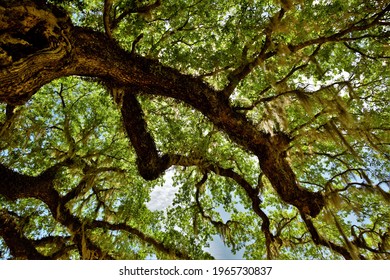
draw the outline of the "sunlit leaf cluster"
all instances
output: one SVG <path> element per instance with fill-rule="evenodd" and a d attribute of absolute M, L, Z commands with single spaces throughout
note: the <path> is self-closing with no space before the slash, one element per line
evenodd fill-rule
<path fill-rule="evenodd" d="M 113 84 L 122 91 L 128 81 L 109 80 L 105 77 L 61 77 L 45 85 L 23 105 L 0 104 L 0 172 L 13 172 L 35 178 L 45 178 L 47 171 L 55 166 L 55 175 L 50 181 L 58 207 L 52 207 L 52 193 L 39 194 L 39 190 L 23 197 L 11 198 L 2 190 L 0 197 L 0 224 L 11 225 L 43 256 L 61 259 L 191 259 L 207 259 L 215 257 L 211 248 L 215 239 L 220 239 L 232 252 L 227 258 L 266 259 L 390 259 L 390 253 L 390 110 L 390 73 L 389 60 L 390 8 L 387 1 L 291 0 L 242 0 L 238 1 L 180 0 L 145 1 L 131 0 L 104 1 L 100 0 L 48 1 L 63 8 L 76 26 L 101 32 L 134 57 L 143 57 L 156 62 L 164 72 L 167 66 L 176 70 L 177 80 L 193 77 L 217 96 L 225 97 L 230 114 L 217 114 L 225 108 L 214 108 L 209 112 L 197 103 L 175 93 L 167 94 L 147 80 L 136 95 L 145 125 L 145 134 L 153 140 L 160 160 L 169 158 L 169 166 L 151 181 L 140 174 L 141 149 L 133 143 L 122 104 L 113 97 Z M 290 184 L 323 197 L 324 203 L 318 215 L 309 215 L 283 196 L 263 164 L 269 155 L 282 182 L 292 178 L 285 167 L 289 166 L 294 176 Z M 0 258 L 15 258 L 7 244 L 6 234 L 0 230 Z M 284 150 L 275 147 L 275 155 L 271 152 L 273 136 L 287 136 L 289 141 Z M 268 141 L 253 137 L 252 129 L 238 135 L 236 128 L 242 121 L 244 128 L 251 127 Z M 268 149 L 251 149 L 256 144 L 263 145 Z M 286 197 L 294 194 L 286 186 Z M 164 193 L 164 187 L 175 191 Z M 141 141 L 140 147 L 149 145 Z"/>

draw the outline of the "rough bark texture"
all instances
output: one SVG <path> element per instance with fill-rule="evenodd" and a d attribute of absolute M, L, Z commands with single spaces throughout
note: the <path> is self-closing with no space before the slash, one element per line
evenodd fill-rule
<path fill-rule="evenodd" d="M 258 156 L 261 168 L 277 192 L 284 201 L 297 207 L 301 212 L 316 217 L 325 204 L 321 193 L 314 193 L 304 189 L 298 184 L 294 173 L 286 158 L 286 153 L 290 140 L 285 134 L 271 135 L 258 130 L 241 114 L 233 110 L 226 95 L 213 89 L 196 77 L 181 74 L 177 70 L 164 66 L 157 61 L 137 56 L 123 50 L 111 39 L 104 34 L 85 28 L 74 27 L 67 16 L 56 8 L 27 1 L 23 3 L 1 1 L 0 9 L 2 16 L 0 20 L 1 33 L 0 50 L 0 101 L 12 105 L 24 104 L 42 86 L 59 77 L 74 75 L 97 77 L 119 88 L 127 88 L 123 102 L 122 113 L 125 127 L 138 155 L 138 165 L 140 173 L 147 180 L 155 179 L 169 166 L 165 158 L 159 157 L 153 140 L 142 123 L 142 110 L 134 97 L 129 91 L 135 87 L 145 94 L 168 96 L 182 101 L 192 106 L 204 114 L 221 130 L 227 133 L 233 141 Z"/>
<path fill-rule="evenodd" d="M 51 212 L 53 217 L 60 223 L 66 227 L 73 235 L 74 241 L 78 247 L 79 251 L 82 252 L 84 248 L 88 248 L 88 250 L 95 253 L 95 258 L 99 259 L 106 258 L 106 257 L 99 248 L 83 236 L 85 234 L 80 230 L 83 228 L 82 224 L 78 218 L 74 217 L 66 207 L 65 202 L 54 188 L 53 181 L 55 176 L 61 165 L 54 166 L 36 177 L 17 173 L 0 164 L 0 176 L 2 179 L 0 182 L 0 193 L 12 201 L 21 198 L 27 198 L 31 197 L 39 199 L 47 205 Z M 28 242 L 26 238 L 24 238 L 24 243 Z M 16 231 L 18 227 L 14 225 L 15 231 Z M 9 220 L 7 219 L 3 214 L 3 219 Z M 20 256 L 20 254 L 16 254 L 15 256 Z M 13 224 L 17 224 L 15 221 Z"/>
<path fill-rule="evenodd" d="M 20 222 L 16 216 L 9 212 L 4 210 L 0 210 L 0 234 L 8 246 L 12 254 L 13 255 L 18 257 L 18 259 L 29 259 L 36 260 L 49 259 L 49 258 L 39 253 L 36 249 L 32 242 L 23 235 L 23 230 L 20 225 Z"/>
<path fill-rule="evenodd" d="M 138 230 L 126 224 L 112 224 L 102 221 L 97 221 L 83 222 L 77 217 L 73 215 L 67 207 L 67 202 L 73 198 L 72 192 L 62 198 L 55 189 L 53 181 L 60 167 L 68 163 L 64 163 L 53 166 L 38 176 L 37 177 L 20 174 L 0 164 L 0 194 L 11 200 L 34 197 L 40 200 L 46 204 L 55 220 L 67 228 L 71 236 L 72 241 L 76 246 L 82 258 L 93 259 L 112 259 L 112 257 L 89 239 L 88 230 L 98 228 L 102 228 L 110 230 L 124 230 L 136 236 L 140 239 L 152 245 L 159 251 L 176 257 L 180 259 L 190 259 L 191 257 L 182 252 L 178 252 L 174 249 L 168 247 Z M 50 259 L 51 257 L 40 254 L 35 248 L 33 241 L 23 236 L 21 226 L 17 218 L 6 211 L 0 210 L 0 233 L 14 257 L 24 259 Z"/>

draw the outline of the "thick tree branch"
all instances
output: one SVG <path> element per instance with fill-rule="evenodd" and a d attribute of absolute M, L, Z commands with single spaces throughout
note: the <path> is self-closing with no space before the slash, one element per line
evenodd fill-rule
<path fill-rule="evenodd" d="M 15 106 L 26 102 L 44 85 L 57 78 L 73 75 L 94 77 L 119 90 L 124 95 L 114 99 L 120 104 L 125 129 L 137 155 L 137 166 L 142 177 L 148 180 L 156 179 L 171 165 L 196 165 L 204 170 L 232 179 L 243 188 L 252 202 L 252 208 L 262 220 L 262 229 L 266 237 L 268 250 L 274 238 L 269 228 L 270 224 L 268 217 L 260 207 L 259 189 L 253 187 L 239 174 L 229 169 L 205 162 L 195 163 L 196 159 L 169 154 L 162 155 L 158 149 L 144 119 L 143 112 L 136 95 L 140 94 L 170 97 L 188 104 L 206 116 L 219 130 L 225 132 L 236 144 L 258 157 L 261 169 L 283 201 L 298 208 L 315 243 L 326 246 L 348 258 L 353 256 L 343 247 L 329 242 L 319 235 L 309 216 L 316 217 L 325 206 L 324 195 L 304 189 L 299 183 L 289 161 L 286 151 L 291 147 L 292 137 L 277 130 L 272 135 L 258 129 L 253 123 L 231 106 L 228 97 L 242 80 L 260 63 L 277 54 L 273 47 L 273 24 L 278 24 L 286 12 L 283 7 L 265 30 L 265 40 L 259 53 L 248 59 L 248 47 L 243 48 L 241 65 L 228 76 L 229 84 L 223 91 L 215 90 L 198 77 L 183 74 L 172 68 L 162 65 L 159 61 L 145 58 L 134 54 L 136 39 L 131 52 L 124 51 L 112 38 L 111 31 L 125 17 L 134 12 L 148 12 L 160 5 L 160 0 L 140 8 L 128 7 L 118 16 L 110 20 L 111 1 L 105 1 L 104 19 L 106 34 L 81 27 L 74 27 L 66 13 L 43 1 L 0 1 L 0 35 L 6 34 L 0 42 L 0 102 L 7 102 L 7 120 L 11 119 Z M 90 250 L 97 252 L 96 258 L 107 257 L 102 250 L 88 239 L 89 225 L 80 221 L 65 205 L 71 199 L 78 196 L 83 187 L 84 182 L 64 197 L 60 197 L 52 185 L 59 164 L 36 177 L 19 174 L 0 164 L 0 194 L 11 200 L 27 197 L 34 197 L 46 203 L 56 220 L 67 227 L 82 254 L 85 242 Z M 345 42 L 382 37 L 371 32 L 377 25 L 389 25 L 384 17 L 390 10 L 389 4 L 381 11 L 352 24 L 332 35 L 319 37 L 305 41 L 291 43 L 288 47 L 292 53 L 308 47 L 318 46 L 312 56 L 312 62 L 323 43 Z M 279 82 L 285 82 L 299 70 L 307 66 L 306 62 L 300 66 L 296 66 Z M 73 143 L 69 131 L 70 122 L 65 116 L 64 129 L 69 143 Z M 347 48 L 369 58 L 375 57 L 362 52 L 353 45 L 344 43 Z M 278 96 L 259 98 L 256 102 L 268 102 Z M 108 225 L 103 226 L 125 230 L 126 225 Z M 149 240 L 157 249 L 161 245 L 157 240 Z M 390 194 L 376 186 L 387 199 Z M 140 232 L 138 237 L 146 242 L 147 237 Z M 332 122 L 334 132 L 342 136 Z M 299 90 L 284 93 L 300 94 Z M 312 122 L 323 113 L 313 116 Z M 261 93 L 267 92 L 271 87 L 266 87 Z M 349 148 L 344 138 L 340 137 Z M 296 129 L 303 128 L 305 124 Z"/>
<path fill-rule="evenodd" d="M 35 197 L 46 203 L 51 211 L 54 218 L 68 229 L 81 255 L 85 254 L 85 247 L 90 252 L 94 252 L 89 257 L 100 259 L 110 259 L 111 257 L 100 248 L 89 240 L 87 230 L 92 229 L 96 227 L 105 228 L 113 230 L 124 230 L 136 236 L 147 243 L 150 244 L 163 253 L 173 254 L 180 259 L 189 259 L 190 257 L 186 254 L 170 248 L 165 247 L 165 245 L 151 237 L 146 235 L 137 229 L 125 224 L 112 224 L 102 221 L 93 221 L 84 223 L 74 216 L 66 206 L 66 203 L 77 194 L 77 191 L 68 196 L 60 197 L 58 193 L 53 186 L 53 182 L 55 175 L 58 170 L 58 165 L 52 168 L 35 177 L 24 175 L 15 172 L 0 164 L 0 177 L 6 180 L 0 180 L 0 194 L 12 200 L 20 198 Z"/>
<path fill-rule="evenodd" d="M 0 73 L 0 101 L 4 101 L 10 104 L 19 104 L 27 100 L 43 85 L 59 77 L 71 75 L 93 76 L 107 81 L 119 88 L 141 89 L 146 94 L 167 96 L 180 100 L 192 106 L 201 112 L 221 130 L 226 132 L 232 140 L 259 157 L 261 168 L 283 200 L 314 216 L 320 212 L 323 206 L 322 196 L 302 189 L 297 183 L 294 173 L 287 161 L 285 152 L 290 141 L 289 137 L 280 133 L 271 135 L 257 129 L 244 115 L 237 112 L 230 106 L 227 96 L 222 93 L 211 88 L 199 78 L 188 75 L 184 75 L 173 69 L 162 65 L 157 61 L 135 56 L 123 50 L 105 35 L 85 28 L 73 27 L 70 22 L 51 14 L 52 19 L 48 22 L 47 15 L 51 10 L 33 7 L 34 11 L 54 34 L 50 41 L 54 42 L 41 47 L 37 53 L 25 52 L 19 59 L 8 65 Z M 132 142 L 139 155 L 146 151 L 145 160 L 138 160 L 138 165 L 145 178 L 152 179 L 158 177 L 167 166 L 166 158 L 159 156 L 154 144 L 143 127 L 137 124 L 134 128 L 146 140 L 145 144 L 137 141 L 138 137 L 134 137 Z M 136 133 L 130 131 L 130 123 L 139 123 L 140 116 L 134 122 L 125 116 L 134 116 L 141 112 L 131 94 L 124 94 L 122 112 L 124 116 L 124 122 L 128 122 L 127 131 L 130 138 Z M 11 7 L 6 10 L 14 22 L 13 24 L 27 30 L 35 28 L 34 24 L 27 26 L 16 17 L 21 15 Z M 64 20 L 68 24 L 58 32 L 51 22 L 56 22 L 59 27 Z M 4 18 L 2 22 L 9 25 L 10 18 Z M 156 164 L 156 168 L 146 169 L 153 164 Z"/>
<path fill-rule="evenodd" d="M 67 207 L 66 207 L 58 193 L 54 188 L 53 181 L 58 170 L 64 164 L 60 163 L 48 169 L 36 177 L 20 174 L 7 168 L 4 165 L 0 164 L 0 176 L 5 179 L 0 181 L 0 194 L 11 200 L 33 197 L 38 199 L 45 203 L 49 208 L 52 214 L 53 218 L 66 227 L 73 236 L 75 244 L 76 243 L 80 253 L 85 243 L 89 250 L 95 252 L 98 259 L 107 257 L 107 255 L 102 252 L 100 248 L 95 245 L 83 236 L 84 232 L 82 232 L 82 222 L 77 218 L 73 216 Z"/>
<path fill-rule="evenodd" d="M 110 14 L 114 0 L 105 0 L 104 2 L 103 19 L 105 31 L 107 35 L 111 40 L 112 38 L 112 31 L 111 18 Z"/>
<path fill-rule="evenodd" d="M 59 167 L 58 165 L 48 169 L 40 175 L 36 177 L 29 176 L 17 173 L 0 164 L 0 173 L 4 179 L 0 181 L 0 193 L 9 199 L 13 200 L 23 198 L 34 197 L 44 202 L 49 208 L 54 218 L 59 222 L 68 228 L 68 229 L 74 236 L 74 241 L 78 246 L 81 253 L 82 243 L 83 242 L 80 230 L 82 225 L 80 221 L 71 214 L 64 204 L 61 203 L 61 198 L 53 186 L 53 181 L 56 173 Z M 87 247 L 93 251 L 98 253 L 102 251 L 87 240 Z"/>
<path fill-rule="evenodd" d="M 122 113 L 124 125 L 131 142 L 136 152 L 138 169 L 141 176 L 147 180 L 152 180 L 158 178 L 169 166 L 169 159 L 165 156 L 160 156 L 159 154 L 153 138 L 147 129 L 147 125 L 144 119 L 144 114 L 140 105 L 133 92 L 127 90 L 123 98 Z"/>
<path fill-rule="evenodd" d="M 33 241 L 28 239 L 24 236 L 23 231 L 19 224 L 19 218 L 13 215 L 5 210 L 0 210 L 0 234 L 4 240 L 10 251 L 14 259 L 20 259 L 43 260 L 51 259 L 50 258 L 39 253 L 33 244 Z"/>
<path fill-rule="evenodd" d="M 136 236 L 141 240 L 151 245 L 158 251 L 171 256 L 175 256 L 178 259 L 191 259 L 191 257 L 185 253 L 172 248 L 168 247 L 161 242 L 145 234 L 137 229 L 130 226 L 124 223 L 113 224 L 105 221 L 100 221 L 94 220 L 87 225 L 88 228 L 102 228 L 112 230 L 120 230 L 125 231 Z"/>
<path fill-rule="evenodd" d="M 354 259 L 348 249 L 342 246 L 335 244 L 332 242 L 322 237 L 318 232 L 311 219 L 304 214 L 301 213 L 301 216 L 306 225 L 306 226 L 310 233 L 315 244 L 320 245 L 321 245 L 341 254 L 346 260 L 350 260 Z M 364 259 L 364 257 L 360 255 L 358 259 Z"/>

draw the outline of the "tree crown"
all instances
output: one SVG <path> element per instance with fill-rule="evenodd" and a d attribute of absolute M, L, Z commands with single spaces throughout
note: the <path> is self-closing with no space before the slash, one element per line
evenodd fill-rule
<path fill-rule="evenodd" d="M 231 251 L 249 259 L 388 259 L 390 254 L 389 129 L 389 45 L 390 5 L 385 1 L 290 0 L 248 1 L 168 0 L 144 1 L 132 0 L 0 1 L 0 244 L 3 258 L 30 259 L 207 259 L 215 257 L 207 247 L 218 234 Z"/>

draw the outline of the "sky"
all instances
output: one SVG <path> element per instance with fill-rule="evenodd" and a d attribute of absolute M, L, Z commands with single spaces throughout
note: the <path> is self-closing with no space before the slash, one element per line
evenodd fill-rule
<path fill-rule="evenodd" d="M 176 193 L 178 190 L 178 188 L 172 186 L 172 182 L 173 170 L 168 170 L 164 176 L 165 182 L 163 186 L 157 187 L 151 192 L 151 198 L 147 205 L 148 208 L 153 211 L 159 211 L 164 210 L 168 207 L 171 206 Z M 210 253 L 214 258 L 219 260 L 232 259 L 243 259 L 244 249 L 241 249 L 237 254 L 233 254 L 230 248 L 224 244 L 221 237 L 217 235 L 213 235 L 214 240 L 210 242 L 210 246 L 207 248 L 205 248 L 205 251 Z M 223 221 L 227 221 L 230 217 L 230 214 L 225 211 L 221 208 L 219 209 Z"/>

